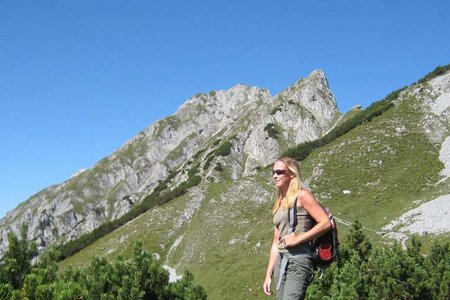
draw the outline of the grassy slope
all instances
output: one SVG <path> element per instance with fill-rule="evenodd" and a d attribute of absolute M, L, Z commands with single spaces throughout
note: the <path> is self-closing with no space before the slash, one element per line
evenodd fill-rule
<path fill-rule="evenodd" d="M 444 192 L 445 183 L 437 184 L 439 180 L 439 173 L 443 166 L 439 159 L 439 145 L 432 144 L 423 132 L 422 113 L 418 106 L 418 100 L 412 97 L 407 97 L 399 106 L 394 108 L 367 124 L 358 127 L 334 142 L 313 153 L 303 164 L 305 177 L 311 177 L 311 187 L 317 195 L 339 218 L 350 221 L 358 219 L 367 227 L 376 231 L 406 211 L 418 205 L 418 201 L 427 201 L 433 199 Z M 349 190 L 352 194 L 344 195 L 343 190 Z"/>
<path fill-rule="evenodd" d="M 93 255 L 107 255 L 113 257 L 119 254 L 127 256 L 134 240 L 142 240 L 146 249 L 161 255 L 161 259 L 180 272 L 187 269 L 194 273 L 196 282 L 205 287 L 210 299 L 260 299 L 262 282 L 264 277 L 272 234 L 271 208 L 274 189 L 268 185 L 270 178 L 270 169 L 266 168 L 255 177 L 231 181 L 224 172 L 221 181 L 198 187 L 189 194 L 181 197 L 163 206 L 150 211 L 103 238 L 79 253 L 61 263 L 62 270 L 71 265 L 78 266 L 86 264 Z M 443 167 L 438 158 L 439 148 L 428 141 L 421 128 L 421 113 L 414 98 L 410 98 L 369 123 L 358 127 L 332 143 L 316 151 L 300 164 L 304 175 L 317 197 L 341 219 L 351 221 L 358 219 L 367 227 L 376 231 L 409 209 L 418 205 L 417 200 L 431 200 L 442 192 L 442 186 L 437 185 L 439 171 Z M 340 224 L 341 237 L 348 228 Z M 349 190 L 352 194 L 344 195 L 342 190 Z M 193 212 L 190 218 L 184 218 L 188 212 Z M 371 230 L 368 235 L 375 235 Z"/>
<path fill-rule="evenodd" d="M 180 272 L 187 269 L 194 273 L 197 282 L 205 287 L 211 299 L 243 299 L 258 299 L 261 280 L 264 272 L 271 235 L 270 211 L 273 189 L 266 184 L 269 173 L 264 173 L 264 179 L 244 179 L 238 183 L 228 180 L 210 184 L 207 189 L 205 198 L 199 202 L 196 193 L 197 200 L 190 200 L 185 197 L 181 197 L 157 209 L 150 211 L 119 229 L 99 240 L 84 250 L 60 263 L 61 271 L 70 266 L 85 266 L 93 255 L 107 255 L 112 258 L 120 254 L 126 256 L 130 251 L 134 241 L 142 240 L 146 249 L 161 255 L 161 259 Z M 188 209 L 188 202 L 196 202 L 198 209 L 193 213 L 193 217 L 180 226 L 176 226 Z M 244 278 L 235 274 L 245 274 Z"/>

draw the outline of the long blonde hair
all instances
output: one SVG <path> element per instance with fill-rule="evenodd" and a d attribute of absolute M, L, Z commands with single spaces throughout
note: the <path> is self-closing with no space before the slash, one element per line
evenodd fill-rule
<path fill-rule="evenodd" d="M 277 194 L 275 202 L 272 211 L 274 215 L 279 208 L 288 208 L 293 207 L 297 200 L 298 192 L 305 187 L 301 179 L 301 175 L 300 173 L 299 166 L 296 160 L 290 157 L 279 157 L 276 161 L 280 161 L 284 163 L 286 167 L 294 176 L 291 180 L 286 194 L 284 198 L 280 189 L 277 190 Z"/>

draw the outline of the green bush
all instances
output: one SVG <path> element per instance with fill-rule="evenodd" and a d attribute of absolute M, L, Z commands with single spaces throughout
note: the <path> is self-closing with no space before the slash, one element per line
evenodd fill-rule
<path fill-rule="evenodd" d="M 231 152 L 232 145 L 231 142 L 227 141 L 225 142 L 219 146 L 219 147 L 215 152 L 216 156 L 228 156 Z"/>
<path fill-rule="evenodd" d="M 272 109 L 272 112 L 271 110 L 270 115 L 274 115 L 279 111 L 281 111 L 282 107 L 282 105 L 280 105 Z"/>
<path fill-rule="evenodd" d="M 279 132 L 278 131 L 276 128 L 275 124 L 271 123 L 270 123 L 265 126 L 264 131 L 266 131 L 268 134 L 268 136 L 274 139 L 277 139 L 278 137 Z"/>
<path fill-rule="evenodd" d="M 216 163 L 215 168 L 214 166 L 214 170 L 219 171 L 217 172 L 221 172 L 224 171 L 223 167 L 221 163 Z"/>
<path fill-rule="evenodd" d="M 207 170 L 209 167 L 211 162 L 214 158 L 214 156 L 211 156 L 207 158 L 203 166 L 203 170 Z"/>
<path fill-rule="evenodd" d="M 450 299 L 450 250 L 448 242 L 442 245 L 435 242 L 430 254 L 425 256 L 421 254 L 421 243 L 413 236 L 405 252 L 398 243 L 374 247 L 366 237 L 359 222 L 355 222 L 350 232 L 341 246 L 341 256 L 339 261 L 324 271 L 322 277 L 316 276 L 308 290 L 307 299 L 437 299 Z"/>
<path fill-rule="evenodd" d="M 34 266 L 30 267 L 36 252 L 31 250 L 35 248 L 34 244 L 27 241 L 24 235 L 20 240 L 12 234 L 10 238 L 14 243 L 10 244 L 4 258 L 5 264 L 0 266 L 1 279 L 0 284 L 0 299 L 42 299 L 81 300 L 116 299 L 207 299 L 207 295 L 202 287 L 194 284 L 193 275 L 188 272 L 178 281 L 170 283 L 168 271 L 164 269 L 159 261 L 154 259 L 151 254 L 142 249 L 142 243 L 135 243 L 133 256 L 128 261 L 120 257 L 112 263 L 101 257 L 94 257 L 87 268 L 74 269 L 70 268 L 57 277 L 58 266 L 54 259 L 58 256 L 56 250 L 52 249 L 43 254 Z M 11 265 L 15 268 L 13 274 L 22 274 L 18 277 L 7 276 L 11 271 Z M 23 259 L 20 264 L 13 263 L 12 256 Z"/>
<path fill-rule="evenodd" d="M 429 73 L 425 76 L 416 82 L 418 83 L 422 83 L 426 82 L 431 79 L 441 75 L 445 73 L 450 70 L 450 64 L 442 66 L 440 66 L 436 67 L 433 71 Z"/>
<path fill-rule="evenodd" d="M 37 255 L 37 247 L 35 243 L 30 243 L 26 240 L 27 226 L 23 225 L 21 229 L 21 237 L 20 239 L 12 233 L 8 233 L 8 248 L 7 250 L 2 258 L 3 263 L 0 268 L 0 277 L 1 283 L 6 284 L 2 288 L 1 293 L 8 293 L 9 286 L 16 290 L 22 288 L 26 275 L 30 272 L 32 267 L 31 262 L 33 258 Z"/>

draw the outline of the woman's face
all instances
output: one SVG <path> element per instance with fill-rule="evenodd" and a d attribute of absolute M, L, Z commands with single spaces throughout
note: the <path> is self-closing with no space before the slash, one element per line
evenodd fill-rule
<path fill-rule="evenodd" d="M 286 189 L 289 187 L 290 181 L 292 177 L 292 173 L 288 170 L 284 162 L 282 161 L 276 161 L 273 167 L 273 175 L 272 177 L 273 181 L 277 188 L 282 189 Z"/>

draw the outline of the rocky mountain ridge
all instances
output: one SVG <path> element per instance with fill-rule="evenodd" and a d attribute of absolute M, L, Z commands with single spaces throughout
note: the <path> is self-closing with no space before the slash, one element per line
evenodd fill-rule
<path fill-rule="evenodd" d="M 300 164 L 303 177 L 318 200 L 331 209 L 337 218 L 340 236 L 344 240 L 352 222 L 359 220 L 373 244 L 392 244 L 397 237 L 403 242 L 412 234 L 416 234 L 428 254 L 433 241 L 448 239 L 450 228 L 446 217 L 449 213 L 450 178 L 446 177 L 444 170 L 449 167 L 444 158 L 446 150 L 445 142 L 449 137 L 450 125 L 446 116 L 450 102 L 450 72 L 439 76 L 397 91 L 386 101 L 380 101 L 382 105 L 389 104 L 388 108 L 369 120 L 365 119 L 350 130 L 310 153 Z M 271 165 L 260 167 L 254 172 L 249 168 L 249 174 L 233 178 L 235 171 L 245 169 L 239 154 L 238 139 L 233 139 L 231 152 L 228 156 L 216 158 L 223 164 L 224 171 L 218 173 L 207 167 L 206 179 L 183 195 L 150 210 L 97 240 L 79 252 L 59 263 L 62 269 L 75 266 L 86 266 L 89 257 L 100 255 L 111 259 L 120 255 L 126 257 L 135 241 L 140 241 L 165 264 L 175 269 L 179 275 L 188 270 L 194 274 L 196 281 L 206 289 L 209 299 L 261 299 L 261 290 L 273 235 L 273 227 L 271 211 L 276 191 L 271 182 Z M 378 103 L 365 109 L 358 108 L 342 117 L 336 128 L 348 120 L 352 121 L 367 112 L 377 111 Z M 207 151 L 192 160 L 192 165 L 201 162 L 208 156 Z M 268 112 L 268 117 L 280 112 L 275 102 Z"/>
<path fill-rule="evenodd" d="M 41 251 L 54 242 L 61 242 L 73 239 L 96 228 L 105 222 L 117 219 L 143 200 L 159 183 L 171 174 L 178 172 L 171 184 L 174 186 L 186 178 L 186 164 L 194 155 L 203 155 L 216 146 L 229 142 L 231 156 L 215 158 L 216 162 L 230 168 L 231 179 L 254 173 L 257 169 L 270 163 L 284 150 L 300 142 L 316 139 L 322 135 L 332 126 L 339 116 L 336 101 L 329 87 L 324 73 L 318 69 L 306 78 L 300 80 L 276 96 L 271 96 L 267 90 L 243 85 L 237 85 L 230 89 L 195 95 L 179 108 L 175 114 L 157 122 L 142 131 L 109 156 L 101 160 L 91 168 L 81 172 L 64 182 L 44 189 L 10 212 L 0 222 L 0 257 L 7 244 L 7 233 L 11 231 L 18 233 L 22 224 L 28 224 L 28 236 L 36 241 Z M 203 166 L 200 176 L 214 178 L 214 169 Z"/>

